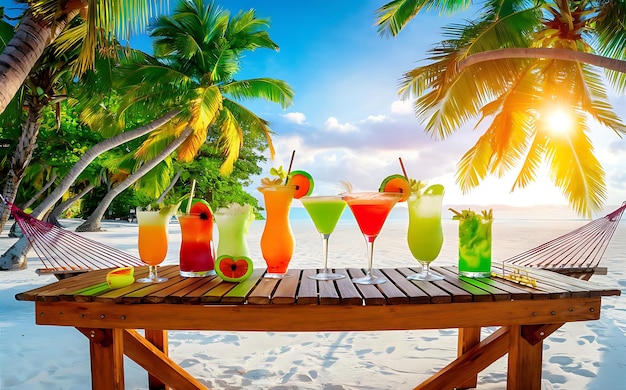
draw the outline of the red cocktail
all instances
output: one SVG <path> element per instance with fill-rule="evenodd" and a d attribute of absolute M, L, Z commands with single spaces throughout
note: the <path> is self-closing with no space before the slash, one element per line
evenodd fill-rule
<path fill-rule="evenodd" d="M 345 200 L 352 212 L 365 238 L 368 250 L 368 269 L 367 276 L 353 279 L 353 282 L 359 284 L 378 284 L 386 282 L 386 279 L 373 274 L 372 270 L 373 264 L 373 248 L 374 242 L 380 231 L 389 213 L 393 207 L 402 197 L 402 193 L 380 192 L 366 192 L 364 193 L 348 193 L 342 194 L 342 199 Z"/>

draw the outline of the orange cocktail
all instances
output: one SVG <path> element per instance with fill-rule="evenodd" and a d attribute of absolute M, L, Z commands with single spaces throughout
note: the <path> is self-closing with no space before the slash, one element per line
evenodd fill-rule
<path fill-rule="evenodd" d="M 259 187 L 258 190 L 264 195 L 266 214 L 266 220 L 260 243 L 261 251 L 267 265 L 267 272 L 265 277 L 274 278 L 280 278 L 285 276 L 290 261 L 294 253 L 295 241 L 289 221 L 289 214 L 290 206 L 296 190 L 295 186 L 278 184 Z"/>
<path fill-rule="evenodd" d="M 168 211 L 163 210 L 161 211 L 141 211 L 137 212 L 137 219 L 139 231 L 138 234 L 138 248 L 140 257 L 143 262 L 149 265 L 149 276 L 146 278 L 141 278 L 136 281 L 145 283 L 154 282 L 162 282 L 168 279 L 158 277 L 157 270 L 157 266 L 165 259 L 168 249 L 168 235 L 167 226 L 172 216 Z"/>

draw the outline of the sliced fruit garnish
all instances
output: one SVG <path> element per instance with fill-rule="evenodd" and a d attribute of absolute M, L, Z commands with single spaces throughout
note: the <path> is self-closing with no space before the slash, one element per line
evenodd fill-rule
<path fill-rule="evenodd" d="M 115 269 L 109 272 L 106 277 L 106 282 L 110 288 L 115 289 L 125 287 L 130 285 L 134 283 L 134 267 L 130 266 Z"/>
<path fill-rule="evenodd" d="M 224 280 L 230 282 L 240 282 L 245 280 L 250 277 L 253 272 L 253 263 L 250 258 L 243 256 L 234 257 L 226 255 L 218 257 L 215 263 L 215 270 L 218 276 Z"/>
<path fill-rule="evenodd" d="M 294 195 L 294 198 L 298 199 L 304 196 L 310 195 L 313 191 L 314 185 L 314 181 L 312 177 L 308 172 L 300 170 L 294 170 L 289 175 L 289 179 L 287 184 L 296 186 L 296 191 Z"/>
<path fill-rule="evenodd" d="M 199 199 L 193 198 L 192 205 L 190 211 L 191 214 L 199 214 L 201 219 L 206 220 L 213 220 L 213 213 L 209 203 L 203 199 Z"/>
<path fill-rule="evenodd" d="M 440 184 L 436 184 L 429 186 L 424 192 L 424 194 L 429 195 L 443 195 L 444 193 L 444 186 Z"/>
<path fill-rule="evenodd" d="M 411 187 L 409 181 L 403 175 L 399 174 L 394 174 L 385 178 L 382 182 L 379 188 L 379 192 L 392 192 L 401 193 L 402 197 L 400 198 L 399 202 L 403 202 L 407 200 L 411 193 Z"/>

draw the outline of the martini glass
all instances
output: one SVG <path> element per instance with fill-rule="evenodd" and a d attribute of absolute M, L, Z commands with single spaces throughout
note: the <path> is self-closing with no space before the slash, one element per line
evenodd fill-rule
<path fill-rule="evenodd" d="M 317 280 L 334 280 L 344 278 L 344 275 L 331 272 L 328 267 L 328 242 L 330 234 L 333 232 L 346 206 L 346 202 L 339 196 L 304 196 L 300 200 L 315 224 L 316 228 L 321 235 L 323 244 L 324 266 L 323 271 L 315 275 L 308 275 L 309 278 Z"/>
<path fill-rule="evenodd" d="M 380 284 L 386 282 L 385 278 L 373 274 L 373 254 L 374 242 L 380 231 L 390 211 L 402 196 L 402 193 L 388 192 L 364 192 L 360 193 L 346 193 L 342 195 L 342 199 L 345 200 L 352 212 L 366 241 L 368 253 L 368 270 L 365 277 L 351 279 L 355 284 Z"/>

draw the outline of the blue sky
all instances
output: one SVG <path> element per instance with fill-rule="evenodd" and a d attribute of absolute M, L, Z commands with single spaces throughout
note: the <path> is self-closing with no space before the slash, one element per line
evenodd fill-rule
<path fill-rule="evenodd" d="M 249 102 L 248 106 L 269 122 L 275 133 L 273 139 L 277 152 L 274 160 L 267 163 L 261 176 L 268 176 L 270 166 L 288 165 L 292 150 L 297 150 L 293 168 L 309 171 L 315 179 L 315 195 L 337 194 L 340 180 L 349 180 L 357 190 L 376 190 L 383 178 L 390 174 L 401 173 L 398 158 L 402 157 L 409 175 L 414 178 L 442 184 L 446 187 L 445 204 L 483 205 L 500 204 L 527 206 L 542 204 L 565 205 L 565 199 L 549 181 L 545 172 L 529 188 L 509 193 L 514 177 L 490 178 L 468 194 L 462 194 L 455 182 L 456 163 L 480 134 L 472 130 L 474 122 L 444 141 L 432 140 L 414 116 L 410 102 L 402 102 L 396 92 L 399 80 L 404 72 L 424 63 L 428 50 L 441 40 L 441 27 L 465 18 L 474 18 L 477 7 L 453 17 L 429 13 L 418 16 L 395 38 L 378 36 L 375 25 L 375 10 L 388 0 L 293 1 L 281 0 L 216 0 L 218 4 L 234 13 L 254 8 L 259 18 L 270 18 L 269 36 L 280 46 L 280 51 L 258 50 L 245 56 L 239 78 L 270 77 L 287 81 L 295 91 L 295 103 L 285 111 L 275 104 Z M 594 124 L 591 135 L 599 158 L 607 171 L 608 204 L 618 204 L 626 199 L 626 142 L 609 130 Z M 609 91 L 615 110 L 626 117 L 626 97 Z M 248 191 L 261 199 L 254 186 Z M 12 3 L 5 0 L 0 0 L 0 5 Z"/>
<path fill-rule="evenodd" d="M 549 181 L 545 172 L 527 189 L 510 193 L 513 177 L 487 179 L 484 184 L 467 194 L 462 194 L 454 179 L 457 162 L 480 134 L 472 130 L 474 123 L 444 141 L 432 140 L 414 116 L 410 102 L 402 102 L 396 92 L 399 80 L 404 72 L 424 63 L 428 50 L 441 40 L 441 27 L 474 16 L 476 7 L 453 17 L 431 13 L 418 16 L 395 38 L 381 37 L 375 32 L 375 10 L 388 1 L 345 0 L 333 2 L 305 1 L 221 1 L 224 7 L 233 11 L 255 8 L 258 16 L 271 19 L 270 35 L 280 47 L 280 52 L 258 51 L 247 55 L 242 64 L 244 77 L 267 76 L 287 80 L 296 92 L 295 104 L 285 111 L 271 105 L 253 106 L 259 115 L 270 121 L 275 132 L 276 159 L 267 166 L 288 165 L 292 150 L 297 150 L 293 169 L 304 169 L 312 174 L 316 182 L 315 194 L 333 194 L 341 180 L 348 180 L 359 190 L 375 190 L 383 178 L 390 174 L 401 172 L 397 157 L 402 158 L 410 176 L 446 186 L 446 204 L 503 204 L 520 206 L 566 204 L 565 198 Z M 607 172 L 609 204 L 618 204 L 626 199 L 626 175 L 622 172 L 626 162 L 626 143 L 609 130 L 595 125 L 592 134 L 597 153 Z M 616 112 L 626 115 L 626 97 L 611 94 Z"/>

